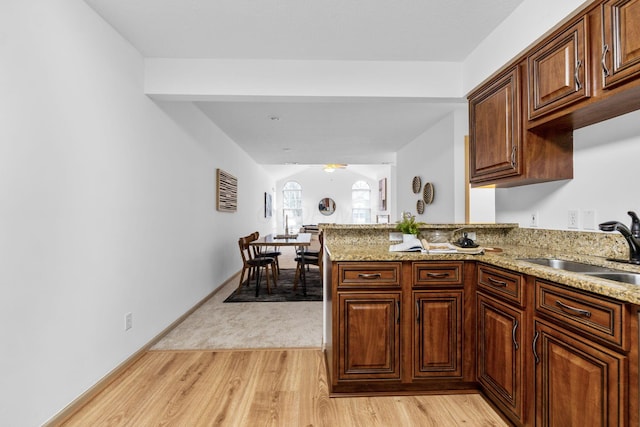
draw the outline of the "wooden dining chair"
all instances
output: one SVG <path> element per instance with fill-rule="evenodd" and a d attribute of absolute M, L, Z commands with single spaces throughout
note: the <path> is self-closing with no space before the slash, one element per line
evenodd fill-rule
<path fill-rule="evenodd" d="M 281 252 L 270 248 L 265 249 L 267 250 L 262 250 L 258 247 L 254 246 L 253 249 L 253 254 L 254 258 L 263 257 L 272 258 L 275 260 L 276 270 L 276 276 L 279 276 L 280 271 L 279 258 L 282 254 Z M 259 232 L 255 231 L 251 235 L 254 240 L 258 240 L 260 236 Z"/>
<path fill-rule="evenodd" d="M 319 251 L 315 252 L 307 251 L 304 252 L 304 264 L 308 270 L 309 265 L 314 265 L 318 267 L 320 271 L 320 280 L 322 283 L 322 267 L 323 245 L 323 236 L 322 231 L 318 234 L 318 238 L 320 245 Z M 294 284 L 293 289 L 296 290 L 300 277 L 302 273 L 302 255 L 299 251 L 295 259 L 296 263 L 296 270 L 293 283 Z"/>
<path fill-rule="evenodd" d="M 254 240 L 252 235 L 241 237 L 238 242 L 243 264 L 240 279 L 239 288 L 241 288 L 244 281 L 245 272 L 250 272 L 247 276 L 247 282 L 251 278 L 252 272 L 255 274 L 256 280 L 256 297 L 259 293 L 260 279 L 260 269 L 264 268 L 265 272 L 267 291 L 267 293 L 271 294 L 270 273 L 273 279 L 274 287 L 277 283 L 275 261 L 273 258 L 263 257 L 254 257 L 250 243 Z"/>

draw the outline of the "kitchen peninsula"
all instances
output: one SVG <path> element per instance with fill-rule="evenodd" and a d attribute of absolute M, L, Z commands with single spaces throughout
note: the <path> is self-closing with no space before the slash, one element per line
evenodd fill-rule
<path fill-rule="evenodd" d="M 325 347 L 329 384 L 332 395 L 482 392 L 512 423 L 520 425 L 638 425 L 638 326 L 640 295 L 638 286 L 535 264 L 522 259 L 543 258 L 564 259 L 639 273 L 639 266 L 611 262 L 606 259 L 628 257 L 628 249 L 622 236 L 611 234 L 552 230 L 522 229 L 514 224 L 430 224 L 422 228 L 422 236 L 445 235 L 452 240 L 464 231 L 475 233 L 477 243 L 486 248 L 500 248 L 480 255 L 458 254 L 431 254 L 416 252 L 389 252 L 389 233 L 395 231 L 392 225 L 328 225 L 321 225 L 325 238 Z"/>

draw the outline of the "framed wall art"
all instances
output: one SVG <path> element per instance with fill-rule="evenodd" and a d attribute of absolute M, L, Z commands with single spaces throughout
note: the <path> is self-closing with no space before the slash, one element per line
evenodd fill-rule
<path fill-rule="evenodd" d="M 384 178 L 379 181 L 379 210 L 382 211 L 386 211 L 387 209 L 387 180 L 388 179 Z"/>
<path fill-rule="evenodd" d="M 216 179 L 217 195 L 217 210 L 225 212 L 233 212 L 237 211 L 237 178 L 221 169 L 217 169 Z"/>
<path fill-rule="evenodd" d="M 270 218 L 272 215 L 272 197 L 270 193 L 266 192 L 264 194 L 264 214 L 265 218 Z"/>

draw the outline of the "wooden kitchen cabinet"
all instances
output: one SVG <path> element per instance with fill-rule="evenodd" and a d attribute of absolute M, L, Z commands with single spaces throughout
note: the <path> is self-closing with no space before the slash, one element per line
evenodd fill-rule
<path fill-rule="evenodd" d="M 602 68 L 604 79 L 603 87 L 607 89 L 640 77 L 640 0 L 609 0 L 603 2 L 602 7 L 603 43 L 602 60 Z"/>
<path fill-rule="evenodd" d="M 340 353 L 338 357 L 338 378 L 342 380 L 365 379 L 371 380 L 384 379 L 400 379 L 400 292 L 369 292 L 365 293 L 347 292 L 342 292 L 338 294 L 339 320 L 339 343 Z"/>
<path fill-rule="evenodd" d="M 525 416 L 526 397 L 530 396 L 524 382 L 525 360 L 526 347 L 524 338 L 527 327 L 524 307 L 526 306 L 525 278 L 522 274 L 478 262 L 477 269 L 478 290 L 476 304 L 476 332 L 477 346 L 476 353 L 477 379 L 489 399 L 501 409 L 517 426 L 526 424 Z"/>
<path fill-rule="evenodd" d="M 522 139 L 520 110 L 521 106 L 521 79 L 519 66 L 514 66 L 491 81 L 469 96 L 470 132 L 470 182 L 476 183 L 519 175 L 521 171 Z"/>
<path fill-rule="evenodd" d="M 489 394 L 490 399 L 495 402 L 513 418 L 519 422 L 523 422 L 524 393 L 523 384 L 523 354 L 525 350 L 523 336 L 524 318 L 523 311 L 480 293 L 477 300 L 477 314 L 478 318 L 477 331 L 477 365 L 478 379 L 484 391 Z"/>
<path fill-rule="evenodd" d="M 589 67 L 588 36 L 587 16 L 582 16 L 579 20 L 569 27 L 542 44 L 527 56 L 528 76 L 528 119 L 532 120 L 581 100 L 589 97 L 591 91 Z"/>
<path fill-rule="evenodd" d="M 583 338 L 544 321 L 537 320 L 534 327 L 535 331 L 533 346 L 536 365 L 535 369 L 536 405 L 536 426 L 561 426 L 565 427 L 602 426 L 619 426 L 626 425 L 627 398 L 626 393 L 626 363 L 625 356 Z"/>
<path fill-rule="evenodd" d="M 412 378 L 416 380 L 433 379 L 441 379 L 462 380 L 464 375 L 463 365 L 465 297 L 464 288 L 464 263 L 460 261 L 442 262 L 411 262 L 412 270 L 411 286 L 413 290 L 412 306 L 413 340 L 412 339 L 413 361 Z"/>
<path fill-rule="evenodd" d="M 571 131 L 564 129 L 533 131 L 523 130 L 523 90 L 521 80 L 526 65 L 524 61 L 509 68 L 487 82 L 469 96 L 469 118 L 470 122 L 469 157 L 470 184 L 476 186 L 493 184 L 498 187 L 506 187 L 573 178 L 573 145 Z"/>
<path fill-rule="evenodd" d="M 472 186 L 494 185 L 498 188 L 569 179 L 573 178 L 573 130 L 597 123 L 640 109 L 640 0 L 595 0 L 572 13 L 559 27 L 555 28 L 499 70 L 469 94 L 469 162 L 470 182 Z"/>
<path fill-rule="evenodd" d="M 630 335 L 630 315 L 629 306 L 622 302 L 535 278 L 535 317 L 533 345 L 535 367 L 536 425 L 545 426 L 612 426 L 627 425 L 628 405 L 628 355 Z"/>
<path fill-rule="evenodd" d="M 327 304 L 332 313 L 331 342 L 328 346 L 328 374 L 332 393 L 396 392 L 436 390 L 450 387 L 461 390 L 475 388 L 475 372 L 473 368 L 473 331 L 465 332 L 473 323 L 473 318 L 465 318 L 469 301 L 465 299 L 465 263 L 461 261 L 441 262 L 357 262 L 331 262 L 332 292 Z M 472 354 L 465 355 L 465 348 Z"/>
<path fill-rule="evenodd" d="M 462 341 L 464 324 L 463 311 L 464 298 L 462 290 L 452 291 L 433 290 L 435 291 L 414 291 L 414 313 L 415 325 L 413 339 L 414 362 L 413 367 L 413 377 L 418 379 L 447 377 L 460 379 L 463 375 Z"/>

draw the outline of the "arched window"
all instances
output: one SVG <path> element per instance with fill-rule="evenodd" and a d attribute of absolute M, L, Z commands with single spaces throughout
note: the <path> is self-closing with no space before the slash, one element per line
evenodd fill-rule
<path fill-rule="evenodd" d="M 371 193 L 369 185 L 364 181 L 356 181 L 352 187 L 352 222 L 355 224 L 365 224 L 371 222 L 371 212 L 370 197 Z"/>
<path fill-rule="evenodd" d="M 285 233 L 291 231 L 292 233 L 296 233 L 302 225 L 302 188 L 300 184 L 294 181 L 287 181 L 283 188 L 283 213 L 282 220 L 283 228 L 285 227 L 285 223 L 288 223 L 289 230 L 284 229 Z"/>

